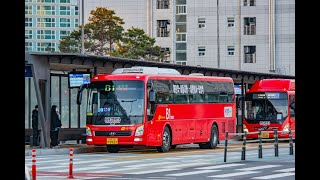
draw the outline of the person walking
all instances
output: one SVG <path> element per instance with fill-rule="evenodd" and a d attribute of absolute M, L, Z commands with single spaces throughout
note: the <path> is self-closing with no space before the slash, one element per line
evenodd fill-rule
<path fill-rule="evenodd" d="M 32 121 L 33 137 L 33 147 L 39 146 L 39 137 L 41 128 L 40 125 L 41 125 L 39 121 L 38 110 L 38 105 L 36 105 L 34 110 L 32 112 Z"/>
<path fill-rule="evenodd" d="M 61 122 L 60 118 L 60 114 L 57 106 L 55 105 L 53 105 L 51 109 L 51 120 L 50 133 L 51 143 L 50 141 L 50 146 L 53 147 L 57 146 L 59 143 L 58 144 L 58 139 L 59 131 L 62 125 Z"/>

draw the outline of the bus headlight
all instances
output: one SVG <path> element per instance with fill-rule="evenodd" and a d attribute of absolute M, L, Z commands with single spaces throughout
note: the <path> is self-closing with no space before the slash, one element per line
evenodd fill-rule
<path fill-rule="evenodd" d="M 144 125 L 140 126 L 136 129 L 135 136 L 142 136 L 144 132 L 144 126 L 142 126 Z"/>
<path fill-rule="evenodd" d="M 286 124 L 283 129 L 281 133 L 281 134 L 285 134 L 289 133 L 289 126 L 290 125 Z"/>
<path fill-rule="evenodd" d="M 86 136 L 92 136 L 92 135 L 91 131 L 89 127 L 86 127 Z"/>
<path fill-rule="evenodd" d="M 243 132 L 247 132 L 248 133 L 249 132 L 245 124 L 243 124 Z"/>

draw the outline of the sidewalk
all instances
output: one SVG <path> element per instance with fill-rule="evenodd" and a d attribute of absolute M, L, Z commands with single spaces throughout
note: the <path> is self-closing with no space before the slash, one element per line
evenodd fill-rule
<path fill-rule="evenodd" d="M 25 145 L 25 156 L 31 156 L 32 154 L 32 149 L 36 149 L 36 155 L 59 155 L 64 154 L 69 155 L 71 146 L 73 149 L 74 154 L 84 153 L 97 152 L 106 152 L 106 146 L 95 146 L 84 144 L 77 144 L 73 142 L 67 142 L 65 143 L 61 143 L 57 146 L 53 148 L 42 148 L 38 147 L 34 148 L 30 147 L 30 145 Z"/>

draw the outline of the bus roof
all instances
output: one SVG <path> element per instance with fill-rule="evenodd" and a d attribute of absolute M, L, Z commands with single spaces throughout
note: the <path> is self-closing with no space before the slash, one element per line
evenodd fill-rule
<path fill-rule="evenodd" d="M 230 77 L 224 77 L 208 76 L 188 75 L 174 75 L 154 74 L 150 74 L 132 73 L 129 73 L 125 74 L 100 74 L 96 75 L 92 78 L 92 82 L 96 81 L 115 80 L 146 80 L 150 79 L 165 80 L 194 80 L 213 81 L 223 81 L 232 82 L 233 84 L 233 79 Z"/>
<path fill-rule="evenodd" d="M 263 80 L 259 80 L 255 81 L 251 88 L 248 92 L 274 91 L 295 91 L 295 80 L 293 79 L 261 79 Z"/>

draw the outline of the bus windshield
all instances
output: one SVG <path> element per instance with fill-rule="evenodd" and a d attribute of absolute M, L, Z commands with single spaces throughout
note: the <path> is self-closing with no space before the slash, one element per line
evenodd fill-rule
<path fill-rule="evenodd" d="M 92 114 L 92 125 L 127 125 L 142 124 L 143 120 L 144 108 L 144 85 L 143 81 L 127 81 L 115 80 L 113 81 L 104 81 L 94 82 L 90 83 L 89 88 L 89 99 L 88 103 L 87 114 Z"/>
<path fill-rule="evenodd" d="M 288 97 L 286 93 L 274 92 L 265 92 L 259 93 L 261 92 L 257 93 L 250 93 L 246 94 L 245 99 L 245 117 L 248 123 L 259 123 L 259 121 L 269 121 L 272 123 L 280 123 L 280 124 L 287 118 L 288 114 Z"/>

